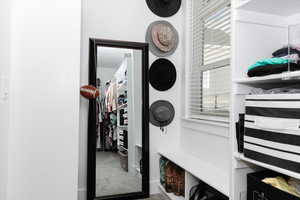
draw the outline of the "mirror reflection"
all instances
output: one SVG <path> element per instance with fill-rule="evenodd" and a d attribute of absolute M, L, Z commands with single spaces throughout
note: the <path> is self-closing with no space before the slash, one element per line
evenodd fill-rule
<path fill-rule="evenodd" d="M 142 165 L 142 94 L 142 54 L 141 50 L 137 50 L 120 48 L 105 47 L 99 46 L 97 50 L 97 86 L 101 94 L 97 99 L 97 125 L 96 178 L 96 197 L 132 193 L 142 191 Z"/>

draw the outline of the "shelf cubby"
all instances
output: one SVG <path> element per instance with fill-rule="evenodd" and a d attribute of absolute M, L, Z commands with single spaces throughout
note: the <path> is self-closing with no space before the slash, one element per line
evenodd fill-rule
<path fill-rule="evenodd" d="M 279 74 L 268 75 L 268 76 L 256 77 L 248 78 L 250 77 L 245 77 L 238 79 L 233 80 L 237 83 L 251 86 L 260 84 L 285 83 L 299 83 L 300 81 L 300 71 L 294 71 L 292 72 L 286 72 Z"/>
<path fill-rule="evenodd" d="M 300 179 L 300 174 L 292 171 L 287 170 L 271 165 L 254 160 L 246 157 L 242 154 L 239 153 L 235 153 L 234 155 L 236 159 L 244 161 L 264 168 L 267 169 L 278 172 L 285 175 L 299 179 Z"/>
<path fill-rule="evenodd" d="M 188 176 L 190 177 L 194 177 L 204 182 L 217 190 L 227 196 L 229 196 L 229 175 L 227 171 L 222 170 L 216 166 L 204 161 L 197 158 L 181 150 L 170 151 L 160 150 L 159 153 L 162 156 L 168 159 L 176 164 L 180 167 L 182 168 L 192 176 Z"/>
<path fill-rule="evenodd" d="M 159 186 L 158 186 L 161 192 L 167 196 L 170 200 L 185 200 L 185 197 L 179 196 L 177 196 L 172 193 L 170 193 L 166 192 L 165 188 L 161 185 L 159 183 Z"/>

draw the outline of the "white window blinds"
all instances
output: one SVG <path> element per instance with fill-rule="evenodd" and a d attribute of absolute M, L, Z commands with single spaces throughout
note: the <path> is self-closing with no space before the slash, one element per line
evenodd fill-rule
<path fill-rule="evenodd" d="M 231 23 L 231 17 L 230 0 L 192 0 L 193 4 L 191 7 L 192 9 L 191 29 L 192 37 L 192 61 L 190 69 L 189 91 L 189 101 L 188 112 L 190 118 L 200 118 L 204 115 L 228 115 L 229 111 L 230 97 L 230 53 L 231 49 L 230 45 Z"/>

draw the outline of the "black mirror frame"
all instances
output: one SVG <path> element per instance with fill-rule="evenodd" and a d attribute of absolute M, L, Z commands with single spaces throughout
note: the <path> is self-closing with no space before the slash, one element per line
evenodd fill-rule
<path fill-rule="evenodd" d="M 87 200 L 121 200 L 140 199 L 149 197 L 149 186 L 150 188 L 149 179 L 149 80 L 148 76 L 149 60 L 149 49 L 147 43 L 142 43 L 122 41 L 109 40 L 99 39 L 95 39 L 91 38 L 89 42 L 89 84 L 96 86 L 96 77 L 97 55 L 97 46 L 110 47 L 123 48 L 141 50 L 142 52 L 142 93 L 143 97 L 142 116 L 142 128 L 143 132 L 142 139 L 142 144 L 143 148 L 142 153 L 143 159 L 142 164 L 143 168 L 142 181 L 142 191 L 133 193 L 112 195 L 111 196 L 95 197 L 96 173 L 96 105 L 96 100 L 89 100 L 88 128 L 88 134 L 87 177 Z"/>

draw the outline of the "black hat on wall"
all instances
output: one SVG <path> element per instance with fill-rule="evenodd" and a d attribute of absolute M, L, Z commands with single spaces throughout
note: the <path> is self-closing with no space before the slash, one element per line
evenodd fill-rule
<path fill-rule="evenodd" d="M 161 17 L 168 17 L 172 16 L 177 13 L 181 6 L 181 0 L 146 0 L 148 6 L 151 11 L 155 14 Z"/>
<path fill-rule="evenodd" d="M 161 58 L 153 62 L 150 68 L 149 73 L 149 80 L 152 87 L 159 91 L 165 91 L 171 88 L 175 84 L 177 76 L 176 69 L 173 63 L 167 59 Z"/>
<path fill-rule="evenodd" d="M 159 127 L 163 127 L 169 125 L 173 120 L 175 115 L 175 111 L 173 105 L 169 102 L 164 100 L 160 100 L 153 103 L 150 108 L 150 122 L 155 126 Z"/>

